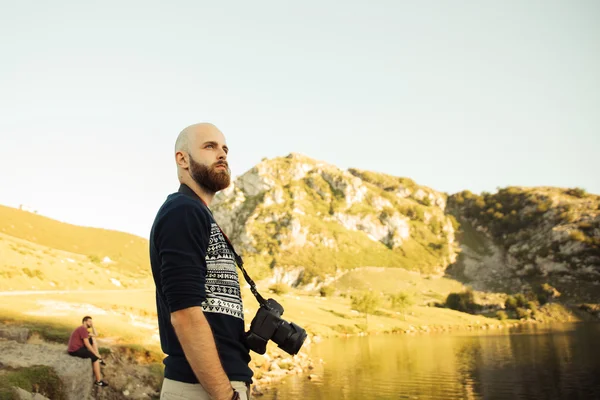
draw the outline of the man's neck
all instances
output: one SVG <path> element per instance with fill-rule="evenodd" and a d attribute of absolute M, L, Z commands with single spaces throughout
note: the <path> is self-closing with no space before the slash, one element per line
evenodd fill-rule
<path fill-rule="evenodd" d="M 215 195 L 215 193 L 208 191 L 194 181 L 192 180 L 182 180 L 181 183 L 186 185 L 195 192 L 194 193 L 203 200 L 208 207 L 211 203 Z"/>

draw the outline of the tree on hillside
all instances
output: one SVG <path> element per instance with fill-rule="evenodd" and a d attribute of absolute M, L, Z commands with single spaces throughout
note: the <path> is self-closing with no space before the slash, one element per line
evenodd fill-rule
<path fill-rule="evenodd" d="M 352 301 L 351 302 L 352 308 L 359 312 L 365 313 L 366 323 L 368 328 L 368 315 L 374 313 L 381 304 L 381 298 L 379 294 L 372 291 L 365 291 L 351 297 Z"/>
<path fill-rule="evenodd" d="M 405 314 L 406 310 L 414 304 L 414 299 L 409 293 L 405 292 L 399 292 L 390 296 L 391 306 L 392 309 L 397 310 L 401 312 L 405 321 L 406 319 Z"/>
<path fill-rule="evenodd" d="M 459 293 L 451 293 L 447 296 L 446 303 L 447 307 L 457 311 L 473 314 L 481 308 L 475 301 L 473 292 L 469 287 L 466 291 Z"/>

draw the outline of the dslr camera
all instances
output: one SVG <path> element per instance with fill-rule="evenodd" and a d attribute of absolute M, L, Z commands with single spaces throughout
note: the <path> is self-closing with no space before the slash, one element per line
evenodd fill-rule
<path fill-rule="evenodd" d="M 283 307 L 279 303 L 270 297 L 266 302 L 262 303 L 251 323 L 250 329 L 246 334 L 247 346 L 252 350 L 259 354 L 265 353 L 268 340 L 272 340 L 283 350 L 291 355 L 297 354 L 306 339 L 307 335 L 305 330 L 293 322 L 289 323 L 281 318 L 284 311 Z"/>

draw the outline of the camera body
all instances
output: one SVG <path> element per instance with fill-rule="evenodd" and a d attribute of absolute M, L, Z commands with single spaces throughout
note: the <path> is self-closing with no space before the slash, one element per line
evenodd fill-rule
<path fill-rule="evenodd" d="M 249 349 L 254 351 L 259 354 L 265 353 L 268 340 L 272 340 L 283 350 L 292 355 L 297 354 L 306 339 L 307 335 L 305 330 L 293 322 L 289 323 L 281 318 L 284 311 L 283 307 L 279 303 L 270 297 L 265 303 L 261 305 L 251 323 L 250 329 L 246 334 L 246 339 Z"/>

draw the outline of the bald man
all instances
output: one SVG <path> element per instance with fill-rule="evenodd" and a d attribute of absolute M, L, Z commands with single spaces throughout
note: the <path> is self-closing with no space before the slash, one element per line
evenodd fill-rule
<path fill-rule="evenodd" d="M 180 186 L 177 192 L 169 194 L 156 215 L 150 235 L 150 255 L 152 271 L 156 287 L 156 297 L 161 347 L 166 356 L 161 400 L 202 399 L 224 400 L 249 398 L 253 373 L 248 365 L 250 357 L 245 341 L 242 300 L 234 256 L 209 208 L 216 193 L 230 185 L 230 171 L 227 161 L 228 147 L 221 131 L 211 124 L 203 123 L 187 127 L 178 136 L 175 146 L 175 159 Z"/>

